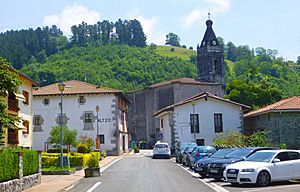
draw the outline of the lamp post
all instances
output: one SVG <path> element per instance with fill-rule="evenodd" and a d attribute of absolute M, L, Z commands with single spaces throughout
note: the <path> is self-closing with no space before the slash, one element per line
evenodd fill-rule
<path fill-rule="evenodd" d="M 60 143 L 61 147 L 60 156 L 60 166 L 62 169 L 63 165 L 63 115 L 62 110 L 63 112 L 62 100 L 62 96 L 65 86 L 64 82 L 60 82 L 59 84 L 58 82 L 58 86 L 60 93 L 60 99 L 61 97 L 60 107 L 61 111 L 59 120 L 60 126 Z"/>
<path fill-rule="evenodd" d="M 99 132 L 99 128 L 98 121 L 99 123 L 98 114 L 100 110 L 99 106 L 97 104 L 96 108 L 97 116 L 97 136 L 98 146 L 97 146 L 100 154 L 100 139 Z"/>
<path fill-rule="evenodd" d="M 191 103 L 193 108 L 193 114 L 192 123 L 194 135 L 194 139 L 196 140 L 196 136 L 195 123 L 195 103 L 196 105 L 195 101 L 191 101 L 193 102 Z"/>

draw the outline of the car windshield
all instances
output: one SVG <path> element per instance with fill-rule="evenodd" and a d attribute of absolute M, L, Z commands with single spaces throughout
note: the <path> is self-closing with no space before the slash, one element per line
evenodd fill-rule
<path fill-rule="evenodd" d="M 199 147 L 198 150 L 199 153 L 212 153 L 216 152 L 216 149 L 213 147 Z"/>
<path fill-rule="evenodd" d="M 191 152 L 192 152 L 195 147 L 189 146 L 191 147 L 186 147 L 186 149 L 185 150 L 190 153 Z"/>
<path fill-rule="evenodd" d="M 235 150 L 237 149 L 221 149 L 219 150 L 211 156 L 209 157 L 218 158 L 225 158 L 225 156 L 229 154 Z"/>
<path fill-rule="evenodd" d="M 168 148 L 168 145 L 164 144 L 158 144 L 154 147 L 157 148 Z"/>
<path fill-rule="evenodd" d="M 241 159 L 248 156 L 252 151 L 251 149 L 241 149 L 234 151 L 231 153 L 225 156 L 225 158 L 237 158 Z"/>
<path fill-rule="evenodd" d="M 270 162 L 276 153 L 274 152 L 257 152 L 253 154 L 246 159 L 246 161 L 264 162 Z"/>

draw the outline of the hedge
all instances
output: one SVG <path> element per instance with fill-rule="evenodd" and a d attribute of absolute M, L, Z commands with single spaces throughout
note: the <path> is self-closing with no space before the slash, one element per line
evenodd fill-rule
<path fill-rule="evenodd" d="M 39 162 L 38 156 L 38 152 L 33 150 L 24 150 L 23 153 L 23 176 L 26 176 L 34 174 L 38 172 Z"/>
<path fill-rule="evenodd" d="M 18 167 L 19 161 L 18 154 L 9 150 L 4 150 L 0 152 L 0 182 L 2 182 L 18 178 L 19 176 L 19 165 Z"/>

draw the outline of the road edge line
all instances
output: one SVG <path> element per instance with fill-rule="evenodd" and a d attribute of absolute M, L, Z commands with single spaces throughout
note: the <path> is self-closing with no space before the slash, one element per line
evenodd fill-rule
<path fill-rule="evenodd" d="M 90 189 L 85 192 L 91 192 L 99 186 L 102 182 L 96 182 Z"/>

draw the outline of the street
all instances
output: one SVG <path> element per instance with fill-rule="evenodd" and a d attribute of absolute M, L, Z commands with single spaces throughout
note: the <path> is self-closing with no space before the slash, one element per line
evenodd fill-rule
<path fill-rule="evenodd" d="M 246 185 L 232 186 L 231 184 L 223 182 L 216 182 L 211 179 L 200 179 L 200 177 L 187 168 L 174 162 L 174 159 L 152 159 L 152 150 L 141 150 L 140 154 L 132 154 L 116 161 L 106 167 L 102 168 L 102 177 L 85 178 L 79 181 L 76 185 L 72 186 L 67 190 L 70 192 L 115 192 L 119 191 L 126 192 L 184 192 L 199 191 L 208 192 L 212 191 L 223 192 L 238 192 L 243 191 L 254 192 L 258 191 L 269 192 L 285 191 L 286 192 L 298 192 L 300 189 L 300 182 L 291 182 L 275 183 L 268 187 L 260 188 L 253 185 Z"/>

